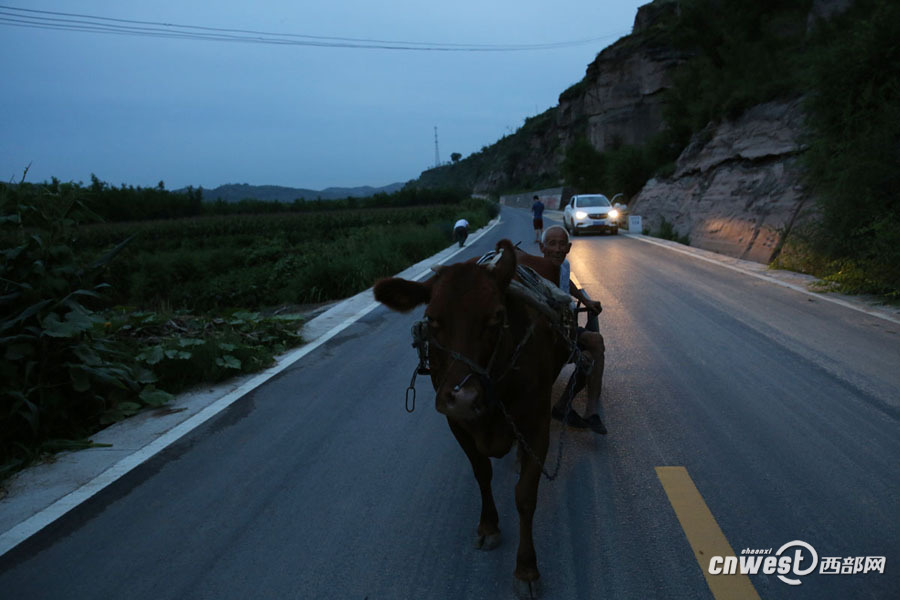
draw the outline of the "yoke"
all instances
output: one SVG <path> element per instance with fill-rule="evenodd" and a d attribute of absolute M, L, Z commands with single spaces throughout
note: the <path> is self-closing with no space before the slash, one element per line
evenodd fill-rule
<path fill-rule="evenodd" d="M 517 263 L 516 270 L 517 279 L 511 280 L 508 291 L 513 295 L 523 300 L 549 319 L 554 328 L 561 332 L 566 332 L 563 336 L 567 343 L 574 344 L 576 337 L 576 314 L 571 308 L 571 296 L 543 277 L 531 268 Z M 476 264 L 483 265 L 497 260 L 498 251 L 490 251 L 479 259 Z"/>

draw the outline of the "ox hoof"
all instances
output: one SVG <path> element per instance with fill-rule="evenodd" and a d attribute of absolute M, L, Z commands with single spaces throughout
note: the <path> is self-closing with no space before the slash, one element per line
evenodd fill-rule
<path fill-rule="evenodd" d="M 476 535 L 474 542 L 474 547 L 484 551 L 489 551 L 498 547 L 502 541 L 501 534 L 498 532 L 490 535 Z"/>
<path fill-rule="evenodd" d="M 539 579 L 530 581 L 525 581 L 514 577 L 514 587 L 517 597 L 523 600 L 537 600 L 541 595 L 541 585 Z"/>

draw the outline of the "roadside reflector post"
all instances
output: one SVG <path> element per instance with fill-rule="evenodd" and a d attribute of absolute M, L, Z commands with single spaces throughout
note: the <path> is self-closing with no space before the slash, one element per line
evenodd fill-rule
<path fill-rule="evenodd" d="M 630 233 L 643 233 L 642 224 L 642 217 L 634 215 L 629 215 L 628 220 L 628 229 Z"/>

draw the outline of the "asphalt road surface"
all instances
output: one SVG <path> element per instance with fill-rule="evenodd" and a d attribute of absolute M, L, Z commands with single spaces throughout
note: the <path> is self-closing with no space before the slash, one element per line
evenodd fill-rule
<path fill-rule="evenodd" d="M 704 577 L 706 555 L 695 554 L 688 536 L 706 536 L 673 508 L 687 497 L 664 487 L 656 467 L 683 466 L 718 529 L 737 554 L 746 548 L 776 551 L 789 541 L 805 541 L 822 557 L 886 557 L 881 570 L 843 574 L 809 573 L 790 586 L 771 573 L 748 577 L 760 598 L 800 599 L 898 598 L 900 587 L 900 326 L 619 234 L 576 239 L 570 257 L 577 280 L 606 307 L 599 319 L 608 349 L 602 406 L 608 437 L 570 429 L 565 435 L 559 479 L 541 483 L 534 535 L 545 598 L 701 599 L 715 597 Z M 481 503 L 468 462 L 435 407 L 428 379 L 419 377 L 417 409 L 410 415 L 404 409 L 404 392 L 416 363 L 408 331 L 422 310 L 403 316 L 380 307 L 189 435 L 0 559 L 0 595 L 4 600 L 61 599 L 473 599 L 510 598 L 517 540 L 514 455 L 495 461 L 494 488 L 505 542 L 491 553 L 471 547 Z M 460 257 L 480 255 L 505 236 L 537 254 L 528 212 L 504 210 L 502 223 Z M 549 462 L 554 462 L 561 425 L 553 422 Z M 695 504 L 684 515 L 703 513 Z"/>

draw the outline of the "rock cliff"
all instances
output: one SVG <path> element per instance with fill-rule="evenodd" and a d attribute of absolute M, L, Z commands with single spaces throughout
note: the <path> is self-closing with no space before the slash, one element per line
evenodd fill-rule
<path fill-rule="evenodd" d="M 567 146 L 578 135 L 585 134 L 595 149 L 602 152 L 613 146 L 642 144 L 663 129 L 663 92 L 671 86 L 671 79 L 676 67 L 687 57 L 652 32 L 653 28 L 674 15 L 676 5 L 673 1 L 645 5 L 638 10 L 631 35 L 624 38 L 602 51 L 587 68 L 585 77 L 580 83 L 561 95 L 556 115 L 556 122 L 563 146 Z"/>
<path fill-rule="evenodd" d="M 733 256 L 765 263 L 769 262 L 797 220 L 809 217 L 803 210 L 808 204 L 809 196 L 801 184 L 802 172 L 798 157 L 803 150 L 804 119 L 800 99 L 789 102 L 771 102 L 751 108 L 736 120 L 709 126 L 694 137 L 679 157 L 672 178 L 650 180 L 631 203 L 629 210 L 644 217 L 645 229 L 658 230 L 663 219 L 672 223 L 677 234 L 690 237 L 691 245 Z"/>
<path fill-rule="evenodd" d="M 639 145 L 663 129 L 663 93 L 671 84 L 671 77 L 676 66 L 685 60 L 685 54 L 672 48 L 654 29 L 675 15 L 677 3 L 671 0 L 658 0 L 639 9 L 631 33 L 600 52 L 587 67 L 585 77 L 560 95 L 558 105 L 531 119 L 516 133 L 503 139 L 480 155 L 468 158 L 462 163 L 481 162 L 480 168 L 474 170 L 467 163 L 422 173 L 427 182 L 444 169 L 460 175 L 456 180 L 471 185 L 476 193 L 497 195 L 512 187 L 526 187 L 530 181 L 544 186 L 560 184 L 561 165 L 565 157 L 565 151 L 578 137 L 585 136 L 597 151 L 624 144 Z"/>

